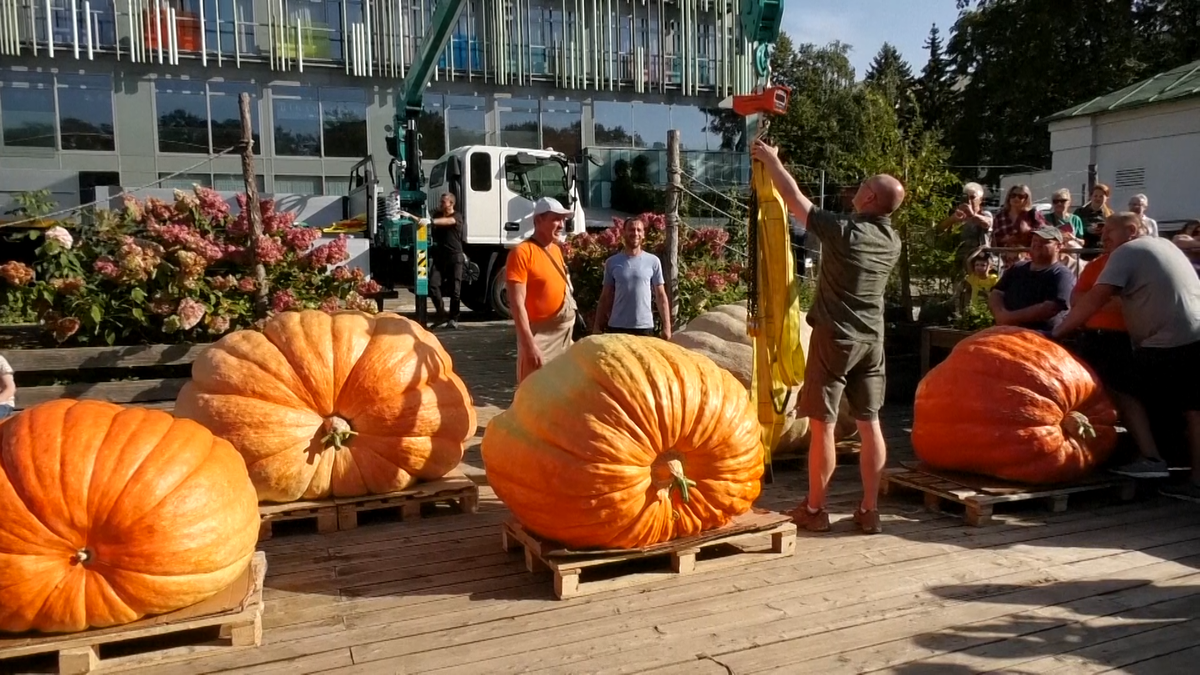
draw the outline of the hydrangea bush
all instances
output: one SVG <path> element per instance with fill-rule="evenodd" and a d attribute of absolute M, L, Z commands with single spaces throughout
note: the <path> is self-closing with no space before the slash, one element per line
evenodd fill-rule
<path fill-rule="evenodd" d="M 746 294 L 744 250 L 736 250 L 729 245 L 729 231 L 716 227 L 698 228 L 683 227 L 680 232 L 679 309 L 677 323 L 681 325 L 713 307 L 743 300 Z M 605 260 L 622 249 L 622 227 L 624 219 L 614 217 L 612 226 L 600 233 L 586 233 L 571 237 L 566 246 L 566 260 L 570 270 L 577 303 L 591 328 L 602 289 Z M 644 248 L 665 260 L 665 215 L 644 212 L 640 217 L 647 224 Z"/>
<path fill-rule="evenodd" d="M 0 267 L 5 302 L 13 304 L 9 314 L 32 313 L 57 343 L 74 345 L 206 342 L 233 330 L 258 326 L 267 318 L 254 315 L 256 284 L 253 265 L 255 255 L 265 267 L 271 313 L 303 308 L 318 308 L 332 312 L 345 307 L 374 313 L 376 304 L 366 297 L 381 291 L 376 281 L 364 279 L 361 270 L 333 266 L 348 260 L 346 236 L 313 248 L 320 231 L 294 225 L 294 214 L 275 212 L 272 199 L 259 202 L 264 234 L 253 237 L 244 194 L 237 197 L 241 210 L 235 217 L 217 191 L 197 186 L 193 192 L 176 191 L 174 203 L 126 198 L 123 210 L 98 212 L 92 224 L 77 228 L 74 235 L 60 226 L 30 235 L 43 238 L 33 267 L 14 261 Z"/>

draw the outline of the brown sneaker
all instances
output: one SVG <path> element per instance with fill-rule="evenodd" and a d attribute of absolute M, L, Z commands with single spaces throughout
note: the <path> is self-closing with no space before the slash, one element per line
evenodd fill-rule
<path fill-rule="evenodd" d="M 855 512 L 853 516 L 854 521 L 862 532 L 868 534 L 877 534 L 882 532 L 880 517 L 878 510 L 863 511 L 860 506 Z"/>
<path fill-rule="evenodd" d="M 799 527 L 811 532 L 826 532 L 830 530 L 830 525 L 829 516 L 823 507 L 815 513 L 811 513 L 808 509 L 807 499 L 806 499 L 793 510 L 785 514 L 792 517 L 793 522 Z"/>

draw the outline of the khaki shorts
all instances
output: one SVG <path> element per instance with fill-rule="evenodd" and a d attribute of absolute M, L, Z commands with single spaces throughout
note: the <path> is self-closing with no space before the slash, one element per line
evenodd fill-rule
<path fill-rule="evenodd" d="M 806 360 L 805 380 L 801 390 L 798 411 L 800 415 L 829 423 L 837 420 L 841 397 L 845 394 L 853 417 L 860 421 L 875 421 L 883 405 L 886 387 L 884 349 L 882 340 L 874 342 L 862 342 L 837 338 L 827 329 L 813 328 Z"/>

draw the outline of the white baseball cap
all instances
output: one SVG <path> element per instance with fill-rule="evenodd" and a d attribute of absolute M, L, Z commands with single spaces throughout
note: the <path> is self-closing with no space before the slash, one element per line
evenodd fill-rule
<path fill-rule="evenodd" d="M 552 213 L 565 216 L 569 216 L 574 215 L 572 211 L 564 207 L 558 200 L 548 197 L 543 197 L 536 202 L 534 213 L 535 216 L 547 213 Z"/>

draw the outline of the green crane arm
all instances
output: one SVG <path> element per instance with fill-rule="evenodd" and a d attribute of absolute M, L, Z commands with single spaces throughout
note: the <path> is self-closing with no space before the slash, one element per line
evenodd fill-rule
<path fill-rule="evenodd" d="M 422 184 L 417 122 L 422 111 L 424 91 L 444 50 L 466 0 L 443 0 L 436 6 L 422 44 L 397 92 L 395 103 L 394 137 L 389 145 L 393 155 L 403 160 L 405 164 L 403 172 L 396 177 L 397 189 L 404 193 L 420 192 Z M 400 148 L 395 147 L 394 138 L 402 138 Z"/>

